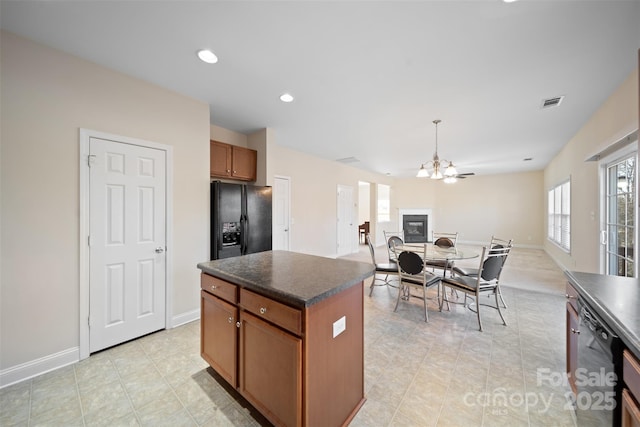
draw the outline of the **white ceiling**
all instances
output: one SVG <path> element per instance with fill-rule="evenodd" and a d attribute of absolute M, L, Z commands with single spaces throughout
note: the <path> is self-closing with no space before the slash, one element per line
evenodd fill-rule
<path fill-rule="evenodd" d="M 4 29 L 209 103 L 212 123 L 245 134 L 268 126 L 275 130 L 276 143 L 331 160 L 353 157 L 360 160 L 352 166 L 395 176 L 414 176 L 421 162 L 431 159 L 435 146 L 434 118 L 443 120 L 438 129 L 439 157 L 454 161 L 461 173 L 489 174 L 542 169 L 637 66 L 640 43 L 640 1 L 544 1 L 524 0 L 508 4 L 499 0 L 379 2 L 363 1 L 73 1 L 0 1 L 0 22 Z M 209 47 L 220 57 L 214 66 L 197 60 L 196 50 Z M 541 110 L 542 99 L 562 95 L 566 96 L 559 107 Z M 284 91 L 295 95 L 295 101 L 285 105 L 278 98 Z"/>

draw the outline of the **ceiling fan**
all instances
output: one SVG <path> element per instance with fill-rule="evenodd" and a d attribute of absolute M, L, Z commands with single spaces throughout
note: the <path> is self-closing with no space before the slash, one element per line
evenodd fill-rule
<path fill-rule="evenodd" d="M 443 159 L 444 162 L 448 162 L 448 166 L 445 169 L 443 174 L 441 171 L 441 162 L 439 158 L 437 150 L 438 146 L 437 131 L 438 125 L 442 120 L 437 119 L 433 121 L 436 127 L 436 136 L 435 140 L 436 144 L 436 149 L 432 160 L 428 161 L 426 164 L 431 164 L 433 168 L 433 172 L 430 174 L 425 167 L 425 162 L 422 163 L 416 176 L 419 177 L 429 177 L 436 180 L 443 179 L 445 183 L 455 183 L 459 179 L 465 179 L 466 177 L 475 175 L 475 173 L 468 173 L 458 174 L 458 173 L 452 161 L 445 160 Z"/>

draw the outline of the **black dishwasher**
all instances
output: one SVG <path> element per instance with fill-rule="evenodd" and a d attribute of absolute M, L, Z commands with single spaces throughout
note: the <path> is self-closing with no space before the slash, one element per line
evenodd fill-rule
<path fill-rule="evenodd" d="M 622 355 L 622 343 L 620 339 L 582 298 L 578 298 L 579 320 L 578 356 L 578 364 L 575 375 L 577 393 L 573 402 L 576 412 L 577 426 L 619 426 L 621 422 L 621 409 L 622 369 L 621 365 Z"/>

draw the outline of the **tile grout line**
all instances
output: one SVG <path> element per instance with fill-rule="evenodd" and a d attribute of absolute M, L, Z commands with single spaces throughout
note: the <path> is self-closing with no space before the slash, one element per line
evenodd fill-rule
<path fill-rule="evenodd" d="M 80 393 L 77 374 L 76 368 L 77 364 L 73 364 L 74 385 L 76 392 L 76 394 L 80 408 L 81 417 L 83 425 L 84 426 L 86 427 L 86 423 L 84 410 Z"/>
<path fill-rule="evenodd" d="M 198 426 L 199 424 L 196 422 L 191 413 L 186 407 L 182 401 L 178 396 L 173 387 L 168 381 L 165 377 L 160 371 L 156 363 L 143 346 L 141 345 L 142 350 L 147 358 L 149 360 L 150 360 L 156 370 L 159 374 L 163 381 L 170 389 L 172 393 L 181 405 L 183 410 L 188 414 L 189 418 L 193 421 L 194 425 Z M 136 410 L 134 406 L 134 409 L 137 415 L 137 410 Z M 167 336 L 169 333 L 167 331 Z"/>

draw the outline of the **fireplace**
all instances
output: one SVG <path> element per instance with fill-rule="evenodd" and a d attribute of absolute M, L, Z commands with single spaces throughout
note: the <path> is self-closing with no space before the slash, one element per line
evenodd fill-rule
<path fill-rule="evenodd" d="M 428 215 L 403 215 L 402 220 L 402 226 L 403 226 L 405 242 L 410 243 L 424 243 L 428 241 Z"/>
<path fill-rule="evenodd" d="M 398 211 L 398 227 L 404 231 L 405 241 L 409 243 L 422 243 L 431 241 L 433 223 L 432 210 L 427 208 L 400 208 Z"/>

